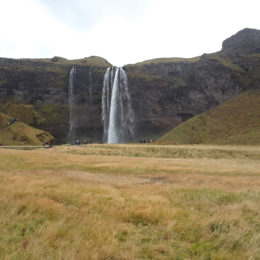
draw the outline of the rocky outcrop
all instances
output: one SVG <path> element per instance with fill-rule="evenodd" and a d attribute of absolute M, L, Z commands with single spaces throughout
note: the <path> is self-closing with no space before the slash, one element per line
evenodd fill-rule
<path fill-rule="evenodd" d="M 222 52 L 228 55 L 228 56 L 232 56 L 233 58 L 237 58 L 243 56 L 251 54 L 260 53 L 260 35 L 259 30 L 246 28 L 246 29 L 240 31 L 236 34 L 225 40 L 222 45 Z"/>
<path fill-rule="evenodd" d="M 124 67 L 129 79 L 129 89 L 136 120 L 136 128 L 135 135 L 136 139 L 149 137 L 156 138 L 193 116 L 208 110 L 220 104 L 234 96 L 250 88 L 260 88 L 260 62 L 259 45 L 260 30 L 246 29 L 224 41 L 222 51 L 212 54 L 205 54 L 200 57 L 190 59 L 172 58 L 151 60 Z M 0 59 L 0 103 L 14 103 L 31 104 L 35 112 L 43 119 L 37 122 L 37 126 L 51 132 L 59 142 L 65 142 L 68 131 L 68 121 L 69 117 L 68 98 L 69 73 L 72 66 L 76 66 L 77 70 L 75 82 L 75 90 L 78 107 L 77 123 L 78 127 L 77 137 L 90 138 L 98 141 L 102 141 L 101 104 L 103 78 L 106 68 L 112 66 L 105 60 L 98 57 L 92 57 L 71 61 L 58 57 L 50 59 L 38 60 L 28 60 Z"/>

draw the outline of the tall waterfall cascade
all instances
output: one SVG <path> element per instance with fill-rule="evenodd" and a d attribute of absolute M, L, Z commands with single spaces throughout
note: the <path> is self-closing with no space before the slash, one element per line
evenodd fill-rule
<path fill-rule="evenodd" d="M 75 104 L 74 87 L 76 72 L 76 68 L 77 67 L 73 66 L 70 71 L 69 78 L 69 89 L 68 94 L 69 112 L 69 127 L 68 140 L 70 141 L 73 136 L 74 131 L 75 127 Z"/>
<path fill-rule="evenodd" d="M 134 123 L 134 115 L 131 104 L 131 100 L 128 88 L 128 79 L 126 74 L 124 70 L 120 67 L 113 67 L 107 69 L 104 76 L 102 98 L 102 118 L 104 133 L 104 142 L 111 143 L 123 143 L 129 141 L 133 139 Z"/>

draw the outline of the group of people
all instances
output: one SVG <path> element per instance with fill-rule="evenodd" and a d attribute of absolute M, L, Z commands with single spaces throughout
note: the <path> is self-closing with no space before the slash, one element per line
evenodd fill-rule
<path fill-rule="evenodd" d="M 44 144 L 43 142 L 43 148 L 52 148 L 53 147 L 53 143 L 49 143 L 45 142 Z"/>
<path fill-rule="evenodd" d="M 92 144 L 92 139 L 88 140 L 86 139 L 84 140 L 84 144 L 89 144 L 87 143 Z"/>
<path fill-rule="evenodd" d="M 80 140 L 78 139 L 74 139 L 72 143 L 74 145 L 80 145 Z"/>
<path fill-rule="evenodd" d="M 152 138 L 148 140 L 143 139 L 139 140 L 139 143 L 153 143 L 154 141 Z"/>
<path fill-rule="evenodd" d="M 72 145 L 80 145 L 81 143 L 79 139 L 74 139 L 72 143 Z M 92 144 L 92 139 L 89 140 L 85 139 L 84 142 L 84 144 L 89 144 L 87 143 Z"/>
<path fill-rule="evenodd" d="M 19 121 L 17 117 L 15 118 L 11 118 L 8 122 L 8 126 L 12 125 L 14 123 Z"/>

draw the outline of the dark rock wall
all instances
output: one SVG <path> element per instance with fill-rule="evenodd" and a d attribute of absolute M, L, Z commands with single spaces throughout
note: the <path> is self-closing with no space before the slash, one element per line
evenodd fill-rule
<path fill-rule="evenodd" d="M 32 104 L 35 110 L 47 119 L 39 127 L 51 132 L 60 142 L 65 142 L 69 127 L 68 123 L 69 117 L 68 98 L 69 76 L 70 70 L 73 64 L 56 64 L 45 60 L 41 61 L 21 60 L 8 59 L 0 58 L 0 103 L 11 103 Z M 78 105 L 77 124 L 79 128 L 78 135 L 86 138 L 101 139 L 102 134 L 101 117 L 101 101 L 103 77 L 106 67 L 83 65 L 76 65 L 77 71 L 76 77 L 74 85 Z M 91 75 L 91 82 L 89 78 L 90 68 L 92 70 Z M 91 87 L 91 93 L 89 90 Z"/>
<path fill-rule="evenodd" d="M 149 135 L 158 136 L 165 133 L 182 122 L 197 114 L 205 111 L 229 99 L 243 90 L 239 80 L 239 75 L 223 65 L 220 61 L 210 59 L 205 56 L 200 58 L 199 62 L 187 62 L 163 64 L 154 64 L 146 65 L 141 68 L 137 68 L 133 66 L 126 66 L 125 69 L 129 78 L 129 83 L 133 105 L 136 114 L 137 122 L 137 136 L 140 137 Z"/>
<path fill-rule="evenodd" d="M 256 53 L 260 53 L 260 31 L 255 29 L 250 29 L 246 28 L 246 29 L 240 31 L 234 35 L 227 39 L 223 41 L 222 48 L 222 52 L 234 58 Z"/>

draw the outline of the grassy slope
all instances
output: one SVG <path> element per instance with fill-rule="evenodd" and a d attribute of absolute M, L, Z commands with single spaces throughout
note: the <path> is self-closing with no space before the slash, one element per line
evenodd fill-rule
<path fill-rule="evenodd" d="M 140 66 L 152 64 L 157 64 L 170 63 L 187 62 L 195 62 L 199 61 L 200 57 L 199 55 L 198 57 L 188 58 L 181 58 L 177 57 L 169 58 L 157 58 L 149 60 L 146 60 L 142 62 L 139 62 L 135 64 L 129 64 L 125 66 Z"/>
<path fill-rule="evenodd" d="M 32 127 L 23 122 L 20 121 L 12 124 L 13 125 L 8 126 L 8 121 L 10 120 L 11 116 L 9 116 L 3 113 L 0 113 L 0 144 L 5 145 L 40 145 L 45 142 L 49 143 L 54 141 L 54 138 L 48 132 L 38 129 Z"/>
<path fill-rule="evenodd" d="M 194 117 L 183 123 L 168 133 L 158 140 L 158 143 L 171 144 L 189 144 L 201 143 L 210 144 L 260 144 L 260 90 L 248 90 L 221 105 Z"/>
<path fill-rule="evenodd" d="M 11 103 L 3 104 L 0 103 L 0 113 L 6 114 L 6 116 L 17 118 L 21 121 L 22 121 L 29 125 L 36 126 L 40 124 L 45 121 L 45 118 L 41 115 L 35 111 L 32 105 L 24 104 L 15 104 Z"/>
<path fill-rule="evenodd" d="M 68 120 L 68 107 L 63 105 L 56 105 L 48 104 L 36 107 L 26 104 L 14 104 L 10 102 L 6 104 L 0 104 L 0 114 L 2 111 L 2 116 L 5 114 L 7 118 L 5 125 L 6 127 L 8 120 L 12 117 L 17 118 L 26 124 L 35 128 L 42 129 L 46 129 L 46 125 L 48 126 L 52 124 L 61 125 L 65 123 L 66 124 Z M 1 126 L 1 118 L 0 120 L 0 128 Z M 10 137 L 8 140 L 10 141 Z"/>
<path fill-rule="evenodd" d="M 0 259 L 87 259 L 91 260 L 98 259 L 130 260 L 135 259 L 210 259 L 233 260 L 258 259 L 259 254 L 260 210 L 260 181 L 259 158 L 260 147 L 210 146 L 191 146 L 117 145 L 89 145 L 77 147 L 69 146 L 56 147 L 52 149 L 31 151 L 0 150 L 0 228 Z M 144 156 L 140 158 L 135 157 L 135 152 Z"/>
<path fill-rule="evenodd" d="M 238 73 L 243 73 L 243 69 L 235 63 L 229 58 L 224 54 L 221 52 L 217 52 L 215 53 L 207 54 L 206 56 L 208 59 L 217 60 L 222 63 L 225 67 L 227 67 L 233 71 L 233 72 Z"/>
<path fill-rule="evenodd" d="M 43 64 L 48 64 L 67 65 L 83 65 L 97 67 L 107 67 L 112 65 L 108 62 L 108 61 L 101 57 L 96 56 L 92 56 L 81 59 L 71 60 L 61 57 L 56 57 L 56 56 L 52 58 L 36 59 L 26 59 L 28 58 L 19 59 L 22 61 L 26 61 L 34 63 Z M 19 60 L 18 58 L 17 61 L 19 61 Z M 29 62 L 28 65 L 30 66 Z"/>

